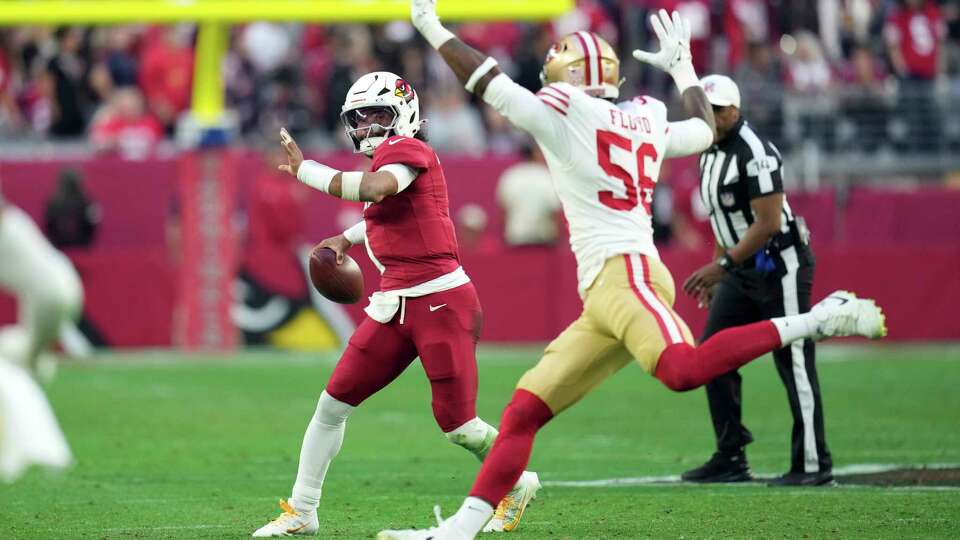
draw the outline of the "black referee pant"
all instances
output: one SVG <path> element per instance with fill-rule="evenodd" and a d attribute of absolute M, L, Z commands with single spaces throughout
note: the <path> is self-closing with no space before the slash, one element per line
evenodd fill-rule
<path fill-rule="evenodd" d="M 783 316 L 810 311 L 815 261 L 808 246 L 790 246 L 776 255 L 776 271 L 764 273 L 752 268 L 739 268 L 729 272 L 718 285 L 710 305 L 708 322 L 701 342 L 723 329 Z M 778 372 L 785 387 L 793 419 L 791 462 L 790 473 L 810 473 L 831 471 L 832 461 L 825 439 L 821 395 L 815 364 L 815 343 L 810 339 L 796 342 L 773 353 Z M 706 386 L 707 395 L 719 452 L 735 453 L 754 439 L 741 420 L 742 407 L 741 376 L 737 370 L 717 378 Z"/>

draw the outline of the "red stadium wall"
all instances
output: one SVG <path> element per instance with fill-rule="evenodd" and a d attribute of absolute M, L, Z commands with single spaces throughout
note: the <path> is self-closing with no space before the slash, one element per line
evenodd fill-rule
<path fill-rule="evenodd" d="M 910 191 L 854 188 L 839 211 L 833 191 L 791 195 L 792 206 L 812 224 L 817 262 L 815 298 L 837 288 L 850 288 L 877 299 L 887 311 L 891 340 L 960 340 L 960 320 L 953 312 L 960 298 L 960 192 L 933 188 Z M 176 212 L 177 163 L 174 159 L 139 162 L 94 159 L 77 162 L 3 162 L 0 166 L 4 196 L 39 219 L 61 169 L 70 164 L 85 173 L 88 193 L 103 208 L 103 219 L 94 248 L 71 254 L 86 287 L 86 318 L 103 334 L 106 341 L 117 346 L 162 346 L 171 344 L 173 304 L 177 289 L 176 249 L 168 246 L 168 217 Z M 501 219 L 493 198 L 497 177 L 514 160 L 501 157 L 482 160 L 444 157 L 453 211 L 469 201 L 483 206 L 491 218 L 491 236 L 479 251 L 463 253 L 464 265 L 478 287 L 485 312 L 484 340 L 496 342 L 549 341 L 578 314 L 574 258 L 565 244 L 552 248 L 510 249 L 498 243 Z M 310 193 L 303 225 L 305 239 L 316 241 L 337 231 L 335 215 L 347 204 Z M 241 250 L 259 274 L 273 280 L 277 288 L 302 289 L 298 274 L 282 259 L 267 252 Z M 710 251 L 694 252 L 667 247 L 661 252 L 678 283 L 709 258 Z M 247 208 L 247 197 L 256 178 L 269 172 L 257 155 L 241 155 L 236 169 L 248 173 L 237 179 L 238 208 Z M 696 334 L 702 329 L 705 313 L 681 295 L 676 306 Z M 364 269 L 369 293 L 376 289 L 376 272 L 360 249 L 353 253 Z M 14 302 L 0 294 L 0 325 L 15 319 Z M 340 155 L 326 160 L 339 167 L 357 167 L 361 161 L 354 155 Z M 362 306 L 353 306 L 350 313 L 359 318 Z"/>

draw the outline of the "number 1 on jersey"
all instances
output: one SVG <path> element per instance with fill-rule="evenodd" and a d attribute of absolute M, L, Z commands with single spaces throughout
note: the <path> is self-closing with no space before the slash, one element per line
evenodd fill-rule
<path fill-rule="evenodd" d="M 651 213 L 652 196 L 655 183 L 645 172 L 645 158 L 650 158 L 655 161 L 658 157 L 655 147 L 649 143 L 644 143 L 640 145 L 636 152 L 639 181 L 635 181 L 628 171 L 613 163 L 611 157 L 611 146 L 615 146 L 628 152 L 632 152 L 632 140 L 610 131 L 598 130 L 596 134 L 598 155 L 598 162 L 603 171 L 612 177 L 622 181 L 626 189 L 626 198 L 616 197 L 612 191 L 605 190 L 598 193 L 600 202 L 611 209 L 622 211 L 630 211 L 636 208 L 640 199 L 647 213 Z"/>

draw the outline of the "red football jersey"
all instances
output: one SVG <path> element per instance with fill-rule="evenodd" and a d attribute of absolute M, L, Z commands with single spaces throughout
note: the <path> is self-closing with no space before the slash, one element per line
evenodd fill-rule
<path fill-rule="evenodd" d="M 896 9 L 890 14 L 886 22 L 885 33 L 888 41 L 899 48 L 906 64 L 909 75 L 926 79 L 933 79 L 937 76 L 938 57 L 940 53 L 940 42 L 945 35 L 945 24 L 939 8 L 934 2 L 929 2 L 920 10 Z"/>
<path fill-rule="evenodd" d="M 456 270 L 460 266 L 458 246 L 450 213 L 445 179 L 438 157 L 429 145 L 414 138 L 394 136 L 381 143 L 374 152 L 371 170 L 375 171 L 388 164 L 403 164 L 419 172 L 413 183 L 404 190 L 377 203 L 368 204 L 364 211 L 368 247 L 381 271 L 381 290 L 385 291 L 413 287 Z"/>

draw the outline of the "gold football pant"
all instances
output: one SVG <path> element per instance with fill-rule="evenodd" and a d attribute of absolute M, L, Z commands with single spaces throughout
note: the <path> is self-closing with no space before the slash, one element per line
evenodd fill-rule
<path fill-rule="evenodd" d="M 634 359 L 647 372 L 653 375 L 662 350 L 671 345 L 681 343 L 693 344 L 692 332 L 672 308 L 675 297 L 674 282 L 666 266 L 658 259 L 643 255 L 631 254 L 613 257 L 607 260 L 601 272 L 586 293 L 582 314 L 547 347 L 540 362 L 523 375 L 517 387 L 538 395 L 556 415 L 575 403 L 606 379 Z"/>

